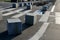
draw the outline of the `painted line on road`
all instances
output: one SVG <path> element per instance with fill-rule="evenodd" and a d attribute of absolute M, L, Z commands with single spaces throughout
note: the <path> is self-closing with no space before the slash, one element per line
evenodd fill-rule
<path fill-rule="evenodd" d="M 0 10 L 4 10 L 13 6 L 8 6 L 10 7 L 1 8 Z"/>
<path fill-rule="evenodd" d="M 27 40 L 38 40 L 42 37 L 46 30 L 49 24 L 50 23 L 44 23 L 39 30 L 38 30 L 34 36 Z"/>
<path fill-rule="evenodd" d="M 10 8 L 12 9 L 1 10 L 1 12 L 11 11 L 17 8 Z"/>
<path fill-rule="evenodd" d="M 21 11 L 25 9 L 17 9 L 19 10 L 12 11 L 8 13 L 3 14 L 2 16 L 8 16 Z"/>
<path fill-rule="evenodd" d="M 54 4 L 51 10 L 51 12 L 54 12 L 55 6 Z"/>
<path fill-rule="evenodd" d="M 29 10 L 22 12 L 19 14 L 13 16 L 10 18 L 18 18 L 26 14 L 27 13 L 32 11 L 33 10 Z"/>
<path fill-rule="evenodd" d="M 60 12 L 55 12 L 55 24 L 60 24 Z"/>

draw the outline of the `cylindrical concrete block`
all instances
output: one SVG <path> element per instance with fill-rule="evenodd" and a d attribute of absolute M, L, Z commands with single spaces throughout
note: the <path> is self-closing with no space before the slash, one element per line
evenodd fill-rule
<path fill-rule="evenodd" d="M 31 12 L 31 14 L 29 13 L 25 15 L 25 23 L 28 24 L 33 25 L 37 23 L 37 15 L 36 14 L 32 14 Z"/>
<path fill-rule="evenodd" d="M 22 23 L 20 19 L 7 19 L 7 23 L 8 35 L 16 35 L 21 33 L 22 31 Z"/>

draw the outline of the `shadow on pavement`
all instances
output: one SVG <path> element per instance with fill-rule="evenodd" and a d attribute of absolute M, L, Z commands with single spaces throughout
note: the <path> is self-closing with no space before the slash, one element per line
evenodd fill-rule
<path fill-rule="evenodd" d="M 33 25 L 31 25 L 24 23 L 23 22 L 22 31 L 23 31 L 28 28 L 32 26 Z"/>
<path fill-rule="evenodd" d="M 7 30 L 1 33 L 0 34 L 0 40 L 11 40 L 19 35 L 20 35 L 22 34 L 12 35 L 8 35 L 8 31 Z M 30 25 L 23 23 L 22 30 L 23 31 L 33 25 Z"/>
<path fill-rule="evenodd" d="M 16 35 L 8 35 L 8 31 L 6 31 L 1 33 L 0 34 L 0 40 L 10 40 L 19 35 L 20 34 Z"/>

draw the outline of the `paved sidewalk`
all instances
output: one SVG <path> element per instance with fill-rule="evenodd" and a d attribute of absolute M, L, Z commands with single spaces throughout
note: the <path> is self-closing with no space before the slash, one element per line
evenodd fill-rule
<path fill-rule="evenodd" d="M 44 34 L 39 40 L 60 40 L 60 24 L 57 24 L 55 22 L 56 21 L 60 23 L 59 21 L 60 21 L 60 8 L 59 7 L 60 7 L 60 0 L 58 0 L 56 1 L 56 4 L 55 4 L 56 6 L 54 10 L 54 13 L 52 13 L 50 15 L 54 15 L 55 17 L 51 17 L 51 16 L 49 18 L 48 21 L 50 23 L 46 31 Z M 59 13 L 56 13 L 56 12 L 59 12 Z M 56 19 L 57 18 L 57 19 Z M 59 21 L 58 21 L 59 20 Z"/>
<path fill-rule="evenodd" d="M 41 38 L 40 40 L 60 40 L 60 25 L 51 23 L 48 27 L 45 33 Z"/>

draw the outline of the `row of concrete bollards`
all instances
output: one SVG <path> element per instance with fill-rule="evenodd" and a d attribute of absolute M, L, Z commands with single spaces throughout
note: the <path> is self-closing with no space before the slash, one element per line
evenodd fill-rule
<path fill-rule="evenodd" d="M 32 3 L 13 3 L 12 6 L 14 8 L 25 7 L 27 7 L 28 10 L 29 8 L 32 9 Z"/>
<path fill-rule="evenodd" d="M 17 18 L 18 19 L 7 19 L 7 23 L 8 35 L 16 35 L 22 33 L 23 29 L 21 28 L 23 28 L 23 24 L 21 20 Z M 25 15 L 25 24 L 29 25 L 33 25 L 37 23 L 37 15 L 35 14 L 31 14 L 29 13 Z"/>

